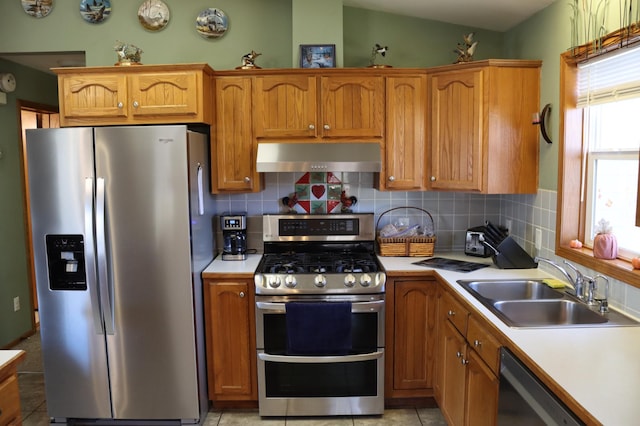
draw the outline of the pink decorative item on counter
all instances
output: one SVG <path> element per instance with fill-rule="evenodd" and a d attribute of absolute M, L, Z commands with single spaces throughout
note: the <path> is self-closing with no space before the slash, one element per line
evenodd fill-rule
<path fill-rule="evenodd" d="M 618 250 L 616 236 L 612 233 L 612 229 L 608 221 L 601 219 L 596 228 L 596 234 L 594 238 L 593 249 L 593 254 L 595 258 L 610 260 L 616 259 Z"/>

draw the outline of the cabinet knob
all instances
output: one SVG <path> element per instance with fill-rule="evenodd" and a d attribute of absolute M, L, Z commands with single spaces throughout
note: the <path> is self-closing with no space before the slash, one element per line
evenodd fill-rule
<path fill-rule="evenodd" d="M 313 124 L 309 124 L 308 127 L 309 130 L 313 130 L 315 129 L 315 125 Z"/>
<path fill-rule="evenodd" d="M 388 181 L 393 182 L 395 181 L 395 177 L 393 175 L 388 177 Z"/>
<path fill-rule="evenodd" d="M 458 358 L 461 358 L 462 354 L 459 350 L 456 354 L 457 359 Z"/>
<path fill-rule="evenodd" d="M 122 109 L 124 105 L 123 104 L 122 102 L 118 102 L 117 107 L 120 109 Z"/>
<path fill-rule="evenodd" d="M 461 363 L 463 366 L 469 364 L 469 361 L 463 358 L 461 359 Z"/>
<path fill-rule="evenodd" d="M 133 103 L 133 107 L 136 108 L 140 107 L 139 106 L 139 105 L 138 101 L 134 101 Z"/>
<path fill-rule="evenodd" d="M 430 180 L 433 182 L 436 181 L 436 177 L 435 176 L 431 176 Z"/>
<path fill-rule="evenodd" d="M 245 293 L 244 292 L 240 292 L 239 295 L 240 298 L 244 298 L 245 297 Z"/>
<path fill-rule="evenodd" d="M 455 311 L 451 310 L 450 309 L 447 313 L 448 316 L 453 316 L 455 315 Z"/>
<path fill-rule="evenodd" d="M 326 124 L 323 125 L 324 130 L 330 130 L 330 125 Z"/>
<path fill-rule="evenodd" d="M 473 344 L 474 344 L 475 347 L 480 347 L 482 344 L 482 342 L 478 340 L 474 340 Z"/>
<path fill-rule="evenodd" d="M 244 177 L 244 181 L 245 183 L 249 183 L 251 182 L 251 178 L 247 176 Z"/>

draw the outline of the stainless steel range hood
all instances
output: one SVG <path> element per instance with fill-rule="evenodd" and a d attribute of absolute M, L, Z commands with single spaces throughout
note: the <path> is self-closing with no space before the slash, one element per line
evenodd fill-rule
<path fill-rule="evenodd" d="M 381 168 L 381 149 L 379 143 L 259 143 L 257 153 L 257 172 L 298 172 L 321 171 L 344 172 L 379 172 Z"/>

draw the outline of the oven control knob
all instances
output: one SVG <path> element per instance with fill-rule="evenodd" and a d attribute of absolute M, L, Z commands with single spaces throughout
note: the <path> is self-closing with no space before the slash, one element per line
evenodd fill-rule
<path fill-rule="evenodd" d="M 363 287 L 367 287 L 371 284 L 372 280 L 371 276 L 369 274 L 365 273 L 361 276 L 360 281 L 360 283 Z"/>
<path fill-rule="evenodd" d="M 295 276 L 291 275 L 287 275 L 285 278 L 285 286 L 289 288 L 293 288 L 296 287 L 297 283 Z"/>
<path fill-rule="evenodd" d="M 276 276 L 272 277 L 270 277 L 268 281 L 269 286 L 273 288 L 278 288 L 281 284 L 281 282 L 280 277 Z"/>
<path fill-rule="evenodd" d="M 357 281 L 355 276 L 352 274 L 350 273 L 346 275 L 344 279 L 344 283 L 346 287 L 353 287 Z"/>
<path fill-rule="evenodd" d="M 326 286 L 327 281 L 325 276 L 321 274 L 317 274 L 314 280 L 315 285 L 318 287 L 322 287 Z"/>

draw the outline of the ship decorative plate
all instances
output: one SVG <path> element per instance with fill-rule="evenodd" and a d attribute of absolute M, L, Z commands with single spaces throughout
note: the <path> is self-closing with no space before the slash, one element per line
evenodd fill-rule
<path fill-rule="evenodd" d="M 140 6 L 138 10 L 138 18 L 140 23 L 146 30 L 153 31 L 159 31 L 165 28 L 169 21 L 170 17 L 170 12 L 168 6 L 161 0 L 145 0 Z"/>
<path fill-rule="evenodd" d="M 84 20 L 88 22 L 93 24 L 100 23 L 107 19 L 110 15 L 111 11 L 111 5 L 109 0 L 81 0 L 80 5 L 80 13 Z"/>
<path fill-rule="evenodd" d="M 21 0 L 22 7 L 26 13 L 36 18 L 41 18 L 45 17 L 50 14 L 50 13 L 53 8 L 53 0 Z"/>
<path fill-rule="evenodd" d="M 209 8 L 202 11 L 198 16 L 196 20 L 196 31 L 202 36 L 206 38 L 218 38 L 224 35 L 228 28 L 228 17 L 222 10 L 215 8 Z"/>

